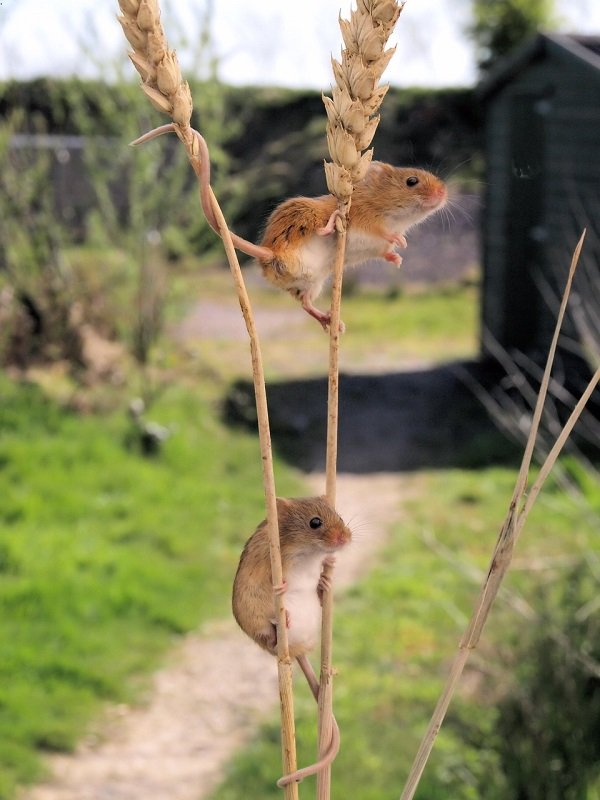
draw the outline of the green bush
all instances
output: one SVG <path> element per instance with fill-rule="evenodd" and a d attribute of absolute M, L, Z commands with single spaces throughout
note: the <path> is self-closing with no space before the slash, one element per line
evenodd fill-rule
<path fill-rule="evenodd" d="M 584 800 L 600 778 L 600 618 L 598 612 L 598 580 L 585 560 L 554 585 L 540 593 L 541 617 L 524 636 L 514 655 L 512 687 L 499 706 L 496 727 L 496 745 L 509 789 L 509 796 L 518 800 Z"/>

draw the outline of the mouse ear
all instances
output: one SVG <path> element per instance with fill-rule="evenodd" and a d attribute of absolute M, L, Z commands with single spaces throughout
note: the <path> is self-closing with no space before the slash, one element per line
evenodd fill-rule
<path fill-rule="evenodd" d="M 368 170 L 366 178 L 380 175 L 386 171 L 386 166 L 383 162 L 379 161 L 371 161 Z"/>
<path fill-rule="evenodd" d="M 291 503 L 289 499 L 281 497 L 276 497 L 276 501 L 278 512 L 284 511 L 290 507 Z"/>

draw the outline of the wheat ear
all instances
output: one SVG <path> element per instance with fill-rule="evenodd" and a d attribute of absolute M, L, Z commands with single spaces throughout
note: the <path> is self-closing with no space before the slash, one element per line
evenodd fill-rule
<path fill-rule="evenodd" d="M 122 14 L 118 18 L 126 37 L 133 49 L 128 55 L 142 78 L 142 89 L 154 107 L 172 118 L 173 125 L 164 126 L 159 132 L 174 130 L 184 145 L 191 164 L 207 194 L 205 208 L 209 209 L 207 216 L 210 223 L 221 235 L 250 341 L 266 509 L 275 610 L 278 624 L 278 673 L 281 710 L 283 774 L 294 772 L 297 766 L 294 721 L 292 677 L 292 663 L 289 655 L 284 596 L 275 591 L 283 582 L 272 453 L 264 374 L 260 345 L 248 296 L 232 239 L 219 205 L 207 181 L 202 181 L 203 170 L 206 177 L 208 155 L 201 136 L 190 127 L 192 100 L 188 84 L 183 80 L 175 52 L 169 49 L 160 20 L 160 10 L 157 0 L 118 0 Z M 297 783 L 284 786 L 285 800 L 298 800 Z"/>
<path fill-rule="evenodd" d="M 339 214 L 336 224 L 338 234 L 334 267 L 331 305 L 328 383 L 328 411 L 326 455 L 326 496 L 331 505 L 335 507 L 338 439 L 340 309 L 348 217 L 354 184 L 365 176 L 372 159 L 373 150 L 368 150 L 379 121 L 379 109 L 389 86 L 378 87 L 381 76 L 396 48 L 385 48 L 405 3 L 392 0 L 359 0 L 349 19 L 339 19 L 344 46 L 340 61 L 331 59 L 335 82 L 331 98 L 323 96 L 328 121 L 327 138 L 331 161 L 324 164 L 328 188 L 337 199 Z M 332 696 L 333 690 L 332 650 L 333 604 L 332 590 L 323 592 L 322 611 L 320 691 L 319 696 L 319 753 L 321 758 L 329 747 L 333 728 Z M 328 800 L 330 796 L 331 770 L 329 766 L 317 774 L 317 800 Z M 325 563 L 324 572 L 331 584 L 333 564 Z"/>

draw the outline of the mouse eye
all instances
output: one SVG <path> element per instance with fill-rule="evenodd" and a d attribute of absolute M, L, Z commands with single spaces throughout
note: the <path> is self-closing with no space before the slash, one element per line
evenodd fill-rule
<path fill-rule="evenodd" d="M 406 179 L 406 185 L 410 187 L 412 187 L 418 184 L 419 182 L 419 178 L 415 176 L 411 176 Z"/>
<path fill-rule="evenodd" d="M 317 529 L 321 527 L 323 523 L 322 524 L 322 519 L 318 517 L 314 517 L 310 520 L 309 524 L 312 529 Z"/>

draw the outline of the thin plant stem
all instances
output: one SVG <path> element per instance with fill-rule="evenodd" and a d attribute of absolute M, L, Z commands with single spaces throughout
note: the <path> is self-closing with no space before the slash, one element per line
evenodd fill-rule
<path fill-rule="evenodd" d="M 332 162 L 324 162 L 327 187 L 337 199 L 338 216 L 336 223 L 337 237 L 330 316 L 330 331 L 326 460 L 326 499 L 335 507 L 338 445 L 340 308 L 348 222 L 354 184 L 366 177 L 374 150 L 367 150 L 379 122 L 379 108 L 388 88 L 377 86 L 395 48 L 386 49 L 386 43 L 404 6 L 395 0 L 372 0 L 357 3 L 348 20 L 338 18 L 344 43 L 341 60 L 331 59 L 336 86 L 332 87 L 332 98 L 323 97 L 328 120 L 327 139 Z M 332 649 L 333 601 L 330 588 L 322 594 L 321 664 L 319 703 L 319 755 L 323 756 L 331 739 L 333 720 L 332 702 L 333 692 Z M 317 800 L 330 800 L 331 770 L 329 765 L 317 774 Z M 325 563 L 324 576 L 331 579 L 333 566 Z"/>
<path fill-rule="evenodd" d="M 328 502 L 334 507 L 336 502 L 336 488 L 338 440 L 339 392 L 339 357 L 341 306 L 341 299 L 346 242 L 347 213 L 349 209 L 349 202 L 346 209 L 339 209 L 346 214 L 342 232 L 337 232 L 336 253 L 333 271 L 331 306 L 331 318 L 329 336 L 328 404 L 326 458 L 326 484 L 325 491 Z"/>
<path fill-rule="evenodd" d="M 121 13 L 117 18 L 132 49 L 128 54 L 141 79 L 141 88 L 156 109 L 171 116 L 173 123 L 154 132 L 159 133 L 173 130 L 182 142 L 200 185 L 201 203 L 211 227 L 215 223 L 224 246 L 250 342 L 266 511 L 275 615 L 277 622 L 277 659 L 281 710 L 282 760 L 284 774 L 295 772 L 297 767 L 292 678 L 292 665 L 289 652 L 285 609 L 283 595 L 278 589 L 283 585 L 283 577 L 270 430 L 268 415 L 265 381 L 260 345 L 250 302 L 231 235 L 208 179 L 209 167 L 207 150 L 201 155 L 203 138 L 190 126 L 193 104 L 189 84 L 183 80 L 176 53 L 170 49 L 160 18 L 159 0 L 118 0 Z M 297 782 L 284 785 L 285 800 L 298 800 Z M 206 179 L 203 172 L 203 165 L 206 170 Z"/>
<path fill-rule="evenodd" d="M 333 274 L 329 341 L 328 400 L 326 466 L 326 497 L 331 506 L 335 507 L 338 445 L 339 389 L 339 352 L 341 309 L 341 298 L 346 241 L 347 216 L 349 204 L 340 204 L 340 211 L 345 213 L 342 230 L 337 233 L 336 253 Z M 331 741 L 333 726 L 333 679 L 332 656 L 333 612 L 333 596 L 331 590 L 325 590 L 322 596 L 321 652 L 320 687 L 318 704 L 319 714 L 319 757 L 323 756 L 327 750 Z M 317 800 L 330 800 L 331 766 L 329 765 L 317 773 Z M 334 566 L 327 562 L 322 570 L 331 581 Z"/>
<path fill-rule="evenodd" d="M 272 451 L 265 378 L 260 343 L 249 298 L 229 228 L 211 186 L 204 185 L 201 160 L 198 145 L 199 134 L 188 126 L 175 126 L 175 131 L 185 147 L 191 164 L 210 205 L 224 248 L 237 294 L 240 307 L 249 337 L 256 408 L 268 531 L 275 614 L 277 621 L 277 651 L 281 722 L 282 766 L 284 776 L 297 770 L 292 670 L 292 662 L 289 653 L 284 595 L 275 589 L 283 584 L 283 578 Z M 298 800 L 298 786 L 296 781 L 283 786 L 285 800 Z"/>
<path fill-rule="evenodd" d="M 267 527 L 269 535 L 272 580 L 274 588 L 283 584 L 283 577 L 276 500 L 275 480 L 273 467 L 272 450 L 265 380 L 260 343 L 249 298 L 231 235 L 213 191 L 210 189 L 211 204 L 218 224 L 250 342 L 254 388 L 258 422 L 258 428 L 266 509 Z M 277 623 L 277 653 L 281 719 L 282 751 L 282 767 L 284 776 L 297 770 L 292 672 L 292 662 L 289 655 L 284 596 L 274 591 L 274 600 Z M 298 784 L 294 782 L 283 786 L 285 800 L 298 800 Z"/>
<path fill-rule="evenodd" d="M 584 231 L 574 251 L 566 285 L 563 295 L 526 446 L 507 514 L 499 533 L 490 564 L 471 618 L 460 643 L 446 683 L 434 711 L 415 758 L 401 796 L 400 800 L 412 800 L 418 786 L 438 734 L 470 653 L 477 646 L 491 608 L 510 565 L 516 542 L 542 486 L 600 378 L 600 369 L 596 372 L 570 416 L 532 486 L 528 498 L 526 494 L 530 468 L 545 400 L 547 395 L 551 372 L 572 283 L 585 235 Z"/>

